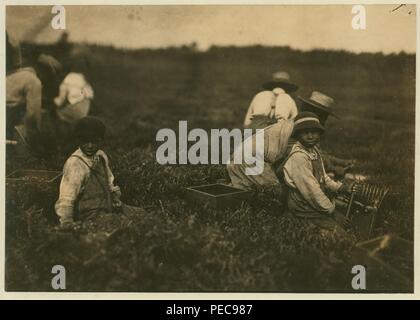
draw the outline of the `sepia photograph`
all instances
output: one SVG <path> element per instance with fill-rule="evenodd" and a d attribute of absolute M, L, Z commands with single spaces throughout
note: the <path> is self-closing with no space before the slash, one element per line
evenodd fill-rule
<path fill-rule="evenodd" d="M 343 293 L 352 294 L 381 293 L 414 293 L 415 186 L 416 14 L 416 4 L 312 4 L 122 5 L 116 1 L 111 5 L 16 5 L 4 5 L 5 160 L 4 251 L 4 292 L 213 293 Z"/>

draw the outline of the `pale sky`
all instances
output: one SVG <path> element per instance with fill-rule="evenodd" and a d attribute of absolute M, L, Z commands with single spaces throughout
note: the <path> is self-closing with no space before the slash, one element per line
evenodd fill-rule
<path fill-rule="evenodd" d="M 414 53 L 416 49 L 416 9 L 414 5 L 407 6 L 391 12 L 397 5 L 366 5 L 366 30 L 353 30 L 351 24 L 352 16 L 351 5 L 273 5 L 188 6 L 67 6 L 66 8 L 66 22 L 71 41 L 83 41 L 102 44 L 111 44 L 117 47 L 136 48 L 151 48 L 184 45 L 196 41 L 201 49 L 205 49 L 212 45 L 251 45 L 290 46 L 296 49 L 308 50 L 313 48 L 334 49 L 343 49 L 356 52 L 376 52 L 381 51 L 385 53 L 404 51 Z M 6 24 L 8 32 L 17 39 L 29 38 L 41 42 L 55 41 L 61 33 L 52 29 L 50 22 L 53 16 L 50 6 L 8 6 L 6 12 Z"/>

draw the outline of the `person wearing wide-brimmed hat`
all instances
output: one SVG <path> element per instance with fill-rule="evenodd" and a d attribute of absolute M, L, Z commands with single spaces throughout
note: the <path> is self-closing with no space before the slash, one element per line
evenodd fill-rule
<path fill-rule="evenodd" d="M 318 117 L 322 126 L 325 126 L 326 121 L 330 115 L 338 119 L 339 119 L 338 115 L 335 113 L 334 108 L 335 102 L 333 98 L 321 92 L 317 91 L 312 91 L 310 98 L 305 98 L 298 96 L 297 98 L 300 103 L 299 108 L 302 113 L 306 111 L 315 113 Z"/>
<path fill-rule="evenodd" d="M 254 97 L 248 109 L 244 122 L 244 128 L 263 128 L 275 123 L 282 119 L 292 119 L 296 116 L 298 111 L 295 103 L 289 94 L 297 90 L 298 86 L 291 81 L 289 73 L 282 71 L 274 73 L 271 80 L 263 84 L 263 90 L 256 95 Z"/>
<path fill-rule="evenodd" d="M 245 128 L 264 129 L 264 170 L 262 174 L 253 176 L 244 174 L 247 164 L 228 164 L 227 169 L 233 186 L 244 189 L 250 189 L 256 187 L 267 187 L 276 186 L 280 184 L 275 172 L 274 165 L 279 159 L 283 158 L 287 149 L 289 139 L 293 129 L 293 120 L 296 116 L 298 112 L 297 107 L 294 101 L 288 93 L 295 91 L 299 87 L 290 81 L 290 77 L 287 72 L 281 71 L 273 74 L 273 79 L 263 84 L 264 91 L 257 94 L 252 101 L 247 113 L 244 124 Z M 255 140 L 256 134 L 251 138 Z"/>
<path fill-rule="evenodd" d="M 297 97 L 299 106 L 300 113 L 306 111 L 315 113 L 318 117 L 322 126 L 325 126 L 327 120 L 330 115 L 338 119 L 340 119 L 335 110 L 335 100 L 331 97 L 321 92 L 317 91 L 313 91 L 309 98 L 304 98 L 300 96 Z M 338 178 L 343 178 L 344 174 L 351 168 L 353 167 L 355 161 L 353 160 L 343 159 L 336 157 L 322 149 L 321 150 L 321 154 L 322 154 L 325 167 L 328 173 Z M 293 144 L 293 139 L 291 139 L 290 143 Z"/>
<path fill-rule="evenodd" d="M 281 184 L 275 172 L 274 165 L 279 159 L 283 158 L 287 149 L 289 139 L 293 129 L 293 121 L 298 111 L 295 103 L 288 93 L 297 89 L 297 86 L 290 81 L 290 76 L 285 72 L 277 72 L 273 75 L 273 79 L 263 85 L 264 90 L 255 96 L 249 108 L 245 121 L 245 128 L 265 129 L 264 131 L 255 134 L 251 137 L 253 150 L 253 154 L 257 153 L 255 141 L 258 135 L 263 135 L 264 144 L 263 157 L 264 165 L 263 173 L 256 175 L 247 175 L 246 172 L 248 165 L 245 160 L 243 164 L 230 163 L 226 166 L 233 186 L 239 188 L 248 190 L 260 187 L 281 187 Z"/>
<path fill-rule="evenodd" d="M 332 195 L 342 192 L 350 192 L 352 185 L 347 183 L 343 183 L 332 180 L 326 173 L 321 154 L 317 146 L 321 136 L 325 130 L 316 114 L 309 112 L 302 112 L 295 119 L 295 123 L 293 131 L 293 138 L 297 139 L 283 166 L 284 180 L 289 189 L 287 202 L 289 211 L 293 215 L 300 218 L 304 218 L 323 229 L 334 230 L 340 232 L 345 231 L 340 224 L 344 225 L 348 223 L 344 216 L 336 211 L 334 201 Z"/>

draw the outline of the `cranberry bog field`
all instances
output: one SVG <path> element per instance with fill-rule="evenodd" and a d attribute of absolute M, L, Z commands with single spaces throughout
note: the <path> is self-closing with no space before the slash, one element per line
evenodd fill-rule
<path fill-rule="evenodd" d="M 253 200 L 239 207 L 222 210 L 190 206 L 184 199 L 185 187 L 219 182 L 228 178 L 224 165 L 161 165 L 156 162 L 156 132 L 162 128 L 172 128 L 177 132 L 179 120 L 188 120 L 188 128 L 240 128 L 251 99 L 273 72 L 280 69 L 287 70 L 300 88 L 296 95 L 307 96 L 315 89 L 333 96 L 340 119 L 329 119 L 322 144 L 324 149 L 342 158 L 352 158 L 357 161 L 354 171 L 369 176 L 369 182 L 388 185 L 392 189 L 382 211 L 381 220 L 373 232 L 375 236 L 391 233 L 412 241 L 414 229 L 415 55 L 354 54 L 342 51 L 296 51 L 289 48 L 248 47 L 214 47 L 205 52 L 196 52 L 189 47 L 154 50 L 123 51 L 108 47 L 90 46 L 88 79 L 95 90 L 94 114 L 104 120 L 109 130 L 104 150 L 110 155 L 113 170 L 125 203 L 143 207 L 145 213 L 129 217 L 129 222 L 105 234 L 97 232 L 103 226 L 89 226 L 73 232 L 58 231 L 53 209 L 57 194 L 57 186 L 20 185 L 16 187 L 7 186 L 6 217 L 6 286 L 8 291 L 51 291 L 52 265 L 66 266 L 66 291 L 166 292 L 354 292 L 351 286 L 352 251 L 359 238 L 350 233 L 348 238 L 327 235 L 309 224 L 286 217 L 283 205 L 269 190 L 254 193 Z M 61 170 L 66 157 L 62 155 L 46 159 L 14 159 L 7 156 L 7 174 L 18 168 Z M 395 286 L 392 279 L 383 278 L 380 292 L 411 291 Z M 47 52 L 54 48 L 42 47 Z"/>

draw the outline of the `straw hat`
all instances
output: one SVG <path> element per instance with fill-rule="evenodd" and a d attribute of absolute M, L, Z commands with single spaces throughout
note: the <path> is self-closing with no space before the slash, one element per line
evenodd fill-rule
<path fill-rule="evenodd" d="M 337 118 L 340 118 L 332 111 L 334 103 L 334 99 L 330 97 L 325 94 L 318 91 L 313 91 L 309 99 L 306 99 L 299 96 L 298 97 L 301 101 L 311 106 L 328 113 Z"/>
<path fill-rule="evenodd" d="M 278 87 L 282 88 L 287 92 L 293 92 L 297 90 L 298 86 L 290 81 L 290 76 L 287 72 L 281 71 L 277 72 L 275 72 L 272 76 L 272 80 L 264 83 L 263 88 L 267 90 L 273 90 L 273 89 Z"/>

